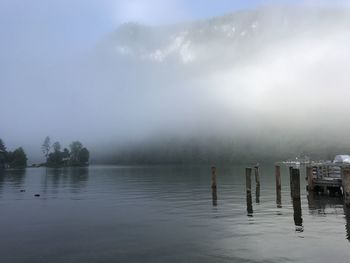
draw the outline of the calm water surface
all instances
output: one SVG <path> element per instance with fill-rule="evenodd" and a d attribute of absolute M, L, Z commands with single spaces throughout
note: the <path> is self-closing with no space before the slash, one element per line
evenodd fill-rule
<path fill-rule="evenodd" d="M 246 196 L 244 166 L 218 167 L 218 188 L 216 193 L 212 193 L 210 186 L 210 167 L 136 167 L 94 166 L 89 168 L 59 169 L 34 168 L 23 171 L 7 171 L 0 175 L 0 254 L 2 263 L 13 262 L 37 263 L 43 262 L 210 262 L 345 262 L 350 256 L 350 212 L 344 209 L 342 199 L 334 197 L 324 196 L 307 197 L 302 174 L 301 199 L 293 202 L 290 195 L 289 178 L 286 169 L 282 170 L 282 187 L 281 202 L 276 202 L 276 196 L 273 164 L 261 167 L 261 178 L 260 195 L 254 184 L 251 198 Z M 40 193 L 40 197 L 33 196 Z"/>

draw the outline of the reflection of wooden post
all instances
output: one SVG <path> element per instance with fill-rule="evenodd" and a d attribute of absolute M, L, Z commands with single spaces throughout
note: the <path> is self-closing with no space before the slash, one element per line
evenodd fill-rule
<path fill-rule="evenodd" d="M 292 171 L 293 167 L 290 166 L 289 169 L 290 185 L 290 191 L 292 194 Z"/>
<path fill-rule="evenodd" d="M 348 205 L 350 204 L 350 167 L 342 167 L 341 169 L 342 177 L 342 181 L 343 193 L 345 204 Z"/>
<path fill-rule="evenodd" d="M 246 189 L 247 193 L 251 193 L 251 175 L 252 169 L 250 168 L 246 168 Z"/>
<path fill-rule="evenodd" d="M 312 191 L 314 190 L 313 177 L 313 167 L 309 166 L 306 169 L 308 184 L 307 189 L 308 191 Z"/>
<path fill-rule="evenodd" d="M 212 179 L 211 177 L 212 181 L 212 188 L 216 188 L 215 189 L 217 188 L 216 178 L 217 176 L 216 171 L 216 167 L 214 166 L 213 165 L 211 169 L 212 173 Z"/>
<path fill-rule="evenodd" d="M 217 205 L 217 190 L 214 186 L 212 189 L 212 202 L 214 207 L 218 206 Z"/>
<path fill-rule="evenodd" d="M 300 171 L 301 170 L 292 168 L 291 171 L 291 194 L 293 198 L 299 198 L 300 200 Z"/>
<path fill-rule="evenodd" d="M 258 165 L 254 167 L 255 175 L 255 179 L 256 185 L 260 185 L 260 170 Z"/>
<path fill-rule="evenodd" d="M 275 168 L 276 185 L 276 196 L 277 194 L 276 201 L 277 207 L 280 208 L 282 207 L 281 198 L 281 179 L 280 166 L 278 165 L 276 165 Z"/>
<path fill-rule="evenodd" d="M 256 187 L 256 203 L 259 204 L 260 202 L 260 184 L 257 184 Z"/>
<path fill-rule="evenodd" d="M 248 190 L 246 196 L 247 200 L 246 198 L 247 202 L 247 213 L 248 217 L 252 217 L 253 215 L 252 197 L 252 196 L 251 192 L 248 192 Z"/>
<path fill-rule="evenodd" d="M 293 213 L 294 221 L 295 225 L 297 233 L 298 232 L 303 232 L 303 221 L 302 216 L 301 201 L 300 197 L 298 198 L 293 198 L 293 207 L 294 215 Z"/>

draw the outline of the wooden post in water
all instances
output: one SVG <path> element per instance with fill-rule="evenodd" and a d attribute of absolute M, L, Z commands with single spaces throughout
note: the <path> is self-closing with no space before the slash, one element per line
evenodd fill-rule
<path fill-rule="evenodd" d="M 252 197 L 252 184 L 251 179 L 252 169 L 250 168 L 246 168 L 246 191 L 247 209 L 247 214 L 250 218 L 253 214 Z"/>
<path fill-rule="evenodd" d="M 290 191 L 292 195 L 292 171 L 293 167 L 291 165 L 289 168 L 290 185 Z"/>
<path fill-rule="evenodd" d="M 293 199 L 295 198 L 299 198 L 300 200 L 300 171 L 301 170 L 292 168 L 291 171 L 291 194 Z"/>
<path fill-rule="evenodd" d="M 313 168 L 312 166 L 308 166 L 306 167 L 307 179 L 308 183 L 307 190 L 309 191 L 313 191 L 314 189 L 313 174 Z"/>
<path fill-rule="evenodd" d="M 255 175 L 255 179 L 256 185 L 260 185 L 260 170 L 258 165 L 257 164 L 254 168 Z"/>
<path fill-rule="evenodd" d="M 342 177 L 342 181 L 343 195 L 345 203 L 348 206 L 350 203 L 350 167 L 342 167 L 341 170 Z"/>
<path fill-rule="evenodd" d="M 252 169 L 250 168 L 246 168 L 246 189 L 247 193 L 251 193 L 252 184 L 251 181 L 251 177 Z"/>
<path fill-rule="evenodd" d="M 282 207 L 281 198 L 281 179 L 280 166 L 278 165 L 276 165 L 275 168 L 276 185 L 276 203 L 278 208 L 280 208 Z"/>
<path fill-rule="evenodd" d="M 211 169 L 212 173 L 212 178 L 211 176 L 212 183 L 211 187 L 214 189 L 215 188 L 216 190 L 217 186 L 216 179 L 217 176 L 216 171 L 216 167 L 214 166 L 213 165 Z"/>

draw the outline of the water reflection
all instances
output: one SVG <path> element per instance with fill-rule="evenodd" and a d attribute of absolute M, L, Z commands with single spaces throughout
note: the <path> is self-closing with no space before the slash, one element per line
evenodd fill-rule
<path fill-rule="evenodd" d="M 257 184 L 256 187 L 256 204 L 259 204 L 260 202 L 260 184 Z"/>
<path fill-rule="evenodd" d="M 344 212 L 346 221 L 345 225 L 346 233 L 346 238 L 350 243 L 350 207 L 345 205 L 344 206 Z"/>
<path fill-rule="evenodd" d="M 215 208 L 217 205 L 217 189 L 216 188 L 212 188 L 212 203 Z"/>
<path fill-rule="evenodd" d="M 323 216 L 327 214 L 337 214 L 342 213 L 338 210 L 343 208 L 343 198 L 340 196 L 321 195 L 313 192 L 309 192 L 307 199 L 308 199 L 308 204 L 309 212 L 311 215 L 318 216 Z M 329 208 L 333 208 L 329 210 L 326 209 Z"/>
<path fill-rule="evenodd" d="M 248 193 L 248 190 L 246 194 L 247 210 L 247 216 L 249 217 L 253 217 L 253 210 L 252 199 L 252 195 L 250 191 Z"/>
<path fill-rule="evenodd" d="M 89 172 L 89 168 L 85 167 L 74 167 L 70 168 L 57 168 L 47 169 L 46 174 L 43 178 L 43 189 L 45 193 L 49 189 L 51 189 L 53 193 L 58 193 L 59 189 L 63 188 L 68 185 L 72 193 L 78 193 L 82 188 L 86 187 L 88 180 Z"/>
<path fill-rule="evenodd" d="M 277 208 L 282 208 L 282 202 L 281 193 L 281 189 L 280 187 L 276 189 L 276 202 Z"/>
<path fill-rule="evenodd" d="M 301 203 L 301 199 L 299 198 L 293 198 L 293 212 L 294 210 L 293 216 L 296 229 L 296 232 L 303 232 L 304 230 L 303 225 L 302 212 Z"/>

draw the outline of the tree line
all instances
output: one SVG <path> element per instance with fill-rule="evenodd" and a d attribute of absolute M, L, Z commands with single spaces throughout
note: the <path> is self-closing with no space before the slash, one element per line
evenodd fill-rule
<path fill-rule="evenodd" d="M 69 145 L 70 151 L 68 148 L 64 148 L 61 152 L 61 145 L 58 141 L 51 144 L 51 140 L 49 136 L 47 136 L 44 141 L 41 147 L 43 153 L 46 160 L 45 166 L 50 167 L 56 167 L 79 166 L 87 166 L 89 163 L 90 154 L 88 150 L 84 147 L 82 143 L 78 141 L 74 141 Z"/>
<path fill-rule="evenodd" d="M 82 166 L 89 166 L 89 161 L 90 155 L 89 151 L 84 147 L 82 143 L 78 141 L 74 141 L 69 145 L 69 149 L 65 147 L 62 151 L 60 142 L 55 142 L 51 145 L 51 140 L 49 136 L 47 136 L 42 144 L 41 149 L 44 155 L 46 162 L 38 166 L 57 167 Z M 0 139 L 0 169 L 15 168 L 26 168 L 28 159 L 26 154 L 23 148 L 21 146 L 13 151 L 8 151 L 2 139 Z"/>
<path fill-rule="evenodd" d="M 22 147 L 17 148 L 13 151 L 8 151 L 2 139 L 0 139 L 0 168 L 25 168 L 27 165 L 27 156 Z"/>

